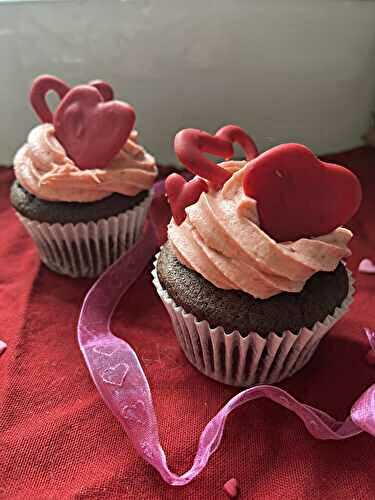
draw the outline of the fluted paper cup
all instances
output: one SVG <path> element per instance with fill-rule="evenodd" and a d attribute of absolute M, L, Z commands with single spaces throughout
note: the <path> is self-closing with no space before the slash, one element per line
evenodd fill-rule
<path fill-rule="evenodd" d="M 341 306 L 336 308 L 333 314 L 327 316 L 324 321 L 318 322 L 311 328 L 303 328 L 296 334 L 286 330 L 281 334 L 269 333 L 265 338 L 255 332 L 250 332 L 246 337 L 242 337 L 238 331 L 226 333 L 222 326 L 211 328 L 207 321 L 200 321 L 193 315 L 177 305 L 162 286 L 158 278 L 156 269 L 157 255 L 152 273 L 153 277 L 153 283 L 170 317 L 179 343 L 189 362 L 201 372 L 211 378 L 228 385 L 246 387 L 258 384 L 275 384 L 292 375 L 305 366 L 312 356 L 321 340 L 332 327 L 345 313 L 351 304 L 354 292 L 352 274 L 347 269 L 349 280 L 349 289 L 348 294 Z"/>
<path fill-rule="evenodd" d="M 133 245 L 139 237 L 152 200 L 152 192 L 139 205 L 118 215 L 92 222 L 72 224 L 48 223 L 31 220 L 16 212 L 18 216 L 37 246 L 42 262 L 49 268 L 57 273 L 74 277 L 95 277 L 99 275 Z"/>

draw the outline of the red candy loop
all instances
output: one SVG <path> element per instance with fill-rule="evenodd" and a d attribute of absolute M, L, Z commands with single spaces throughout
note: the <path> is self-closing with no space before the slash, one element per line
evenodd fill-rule
<path fill-rule="evenodd" d="M 97 168 L 104 168 L 118 153 L 128 138 L 134 126 L 135 120 L 135 111 L 130 105 L 117 101 L 105 101 L 99 90 L 89 85 L 82 85 L 73 88 L 66 94 L 53 115 L 53 122 L 57 138 L 61 142 L 70 158 L 82 169 Z"/>
<path fill-rule="evenodd" d="M 48 105 L 46 99 L 47 94 L 51 91 L 56 92 L 61 100 L 67 94 L 70 89 L 69 85 L 61 79 L 51 75 L 41 75 L 35 79 L 31 87 L 30 94 L 30 102 L 41 122 L 46 123 L 53 123 L 53 114 Z M 105 102 L 113 99 L 114 95 L 113 90 L 110 84 L 101 80 L 90 81 L 89 85 L 95 87 L 101 94 Z"/>
<path fill-rule="evenodd" d="M 56 77 L 49 75 L 42 75 L 34 80 L 30 92 L 30 101 L 34 109 L 40 120 L 44 123 L 53 123 L 53 115 L 46 101 L 47 92 L 53 91 L 57 93 L 61 100 L 69 90 L 69 86 L 62 80 Z"/>
<path fill-rule="evenodd" d="M 358 209 L 361 201 L 362 193 L 359 181 L 355 175 L 347 169 L 341 166 L 320 161 L 307 147 L 299 144 L 283 144 L 267 151 L 256 158 L 248 165 L 243 181 L 243 188 L 246 195 L 256 200 L 260 224 L 267 234 L 277 241 L 292 241 L 307 237 L 315 237 L 327 234 L 339 227 L 346 224 Z"/>
<path fill-rule="evenodd" d="M 225 140 L 232 143 L 238 143 L 242 148 L 245 152 L 246 160 L 251 160 L 258 156 L 259 153 L 255 144 L 251 137 L 240 127 L 235 125 L 226 125 L 218 130 L 215 135 L 215 136 Z"/>
<path fill-rule="evenodd" d="M 229 172 L 204 156 L 203 152 L 230 159 L 233 155 L 233 148 L 231 143 L 218 137 L 210 135 L 206 132 L 196 129 L 183 129 L 175 136 L 174 146 L 176 154 L 180 161 L 193 173 L 207 180 L 212 182 L 215 187 L 220 187 L 232 176 Z"/>
<path fill-rule="evenodd" d="M 114 92 L 112 87 L 109 83 L 102 80 L 94 80 L 89 82 L 89 85 L 95 87 L 101 94 L 105 102 L 110 101 L 114 99 Z"/>
<path fill-rule="evenodd" d="M 200 177 L 196 177 L 188 182 L 180 175 L 175 173 L 168 176 L 165 182 L 165 188 L 169 203 L 171 207 L 173 217 L 177 225 L 179 225 L 186 219 L 186 213 L 185 208 L 197 202 L 202 192 L 208 192 L 208 187 L 206 182 Z"/>

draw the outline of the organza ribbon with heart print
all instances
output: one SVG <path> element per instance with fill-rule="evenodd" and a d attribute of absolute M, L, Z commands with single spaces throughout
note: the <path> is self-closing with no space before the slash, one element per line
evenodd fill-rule
<path fill-rule="evenodd" d="M 325 440 L 340 440 L 349 438 L 364 431 L 375 437 L 375 384 L 369 387 L 354 404 L 346 420 L 342 422 L 319 410 L 298 401 L 285 391 L 275 386 L 255 386 L 241 392 L 228 401 L 224 406 L 206 426 L 200 438 L 197 452 L 190 470 L 179 477 L 169 469 L 164 451 L 160 443 L 157 420 L 148 382 L 137 355 L 127 342 L 114 336 L 110 329 L 111 317 L 119 301 L 140 275 L 158 247 L 154 229 L 149 221 L 143 235 L 136 245 L 101 276 L 88 293 L 83 305 L 78 326 L 78 339 L 81 350 L 93 380 L 105 403 L 121 424 L 138 454 L 158 471 L 165 482 L 175 486 L 181 486 L 190 482 L 204 469 L 210 457 L 219 447 L 228 415 L 238 407 L 258 398 L 267 398 L 295 413 L 303 422 L 308 432 L 315 438 Z M 373 332 L 367 332 L 372 348 L 375 349 Z"/>

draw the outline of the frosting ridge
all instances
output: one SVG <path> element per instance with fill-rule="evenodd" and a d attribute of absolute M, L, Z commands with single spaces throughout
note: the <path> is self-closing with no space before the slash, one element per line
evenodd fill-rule
<path fill-rule="evenodd" d="M 257 298 L 265 299 L 282 292 L 300 292 L 309 278 L 318 271 L 333 271 L 341 259 L 350 255 L 347 245 L 353 234 L 347 229 L 340 227 L 329 234 L 313 238 L 302 238 L 296 241 L 278 243 L 266 234 L 259 226 L 255 200 L 245 195 L 242 184 L 246 161 L 241 162 L 230 161 L 219 164 L 234 174 L 218 192 L 210 187 L 209 193 L 202 193 L 198 201 L 186 209 L 187 217 L 178 227 L 172 219 L 168 229 L 168 236 L 177 257 L 181 263 L 199 273 L 218 288 L 241 290 Z"/>
<path fill-rule="evenodd" d="M 133 130 L 128 139 L 118 154 L 110 162 L 106 168 L 88 169 L 82 170 L 67 156 L 63 147 L 56 137 L 53 125 L 46 123 L 33 128 L 29 134 L 26 144 L 21 147 L 14 158 L 14 167 L 16 178 L 25 189 L 39 198 L 49 201 L 80 202 L 93 202 L 107 197 L 114 193 L 133 196 L 144 190 L 150 189 L 157 175 L 157 169 L 154 158 L 137 142 L 137 132 Z"/>

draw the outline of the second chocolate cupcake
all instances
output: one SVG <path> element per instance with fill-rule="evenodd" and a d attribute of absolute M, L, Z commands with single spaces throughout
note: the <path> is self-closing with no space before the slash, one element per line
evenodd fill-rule
<path fill-rule="evenodd" d="M 154 284 L 170 315 L 180 344 L 190 362 L 209 377 L 228 384 L 242 386 L 279 381 L 299 370 L 311 357 L 321 339 L 345 312 L 352 300 L 353 288 L 350 274 L 341 260 L 351 255 L 347 246 L 353 234 L 341 226 L 343 219 L 347 219 L 357 210 L 361 196 L 361 189 L 355 176 L 342 167 L 322 163 L 306 147 L 294 144 L 281 146 L 258 157 L 251 149 L 251 139 L 237 127 L 230 126 L 223 129 L 215 136 L 192 130 L 177 137 L 176 151 L 187 167 L 209 181 L 196 177 L 190 184 L 182 182 L 175 174 L 167 180 L 167 192 L 172 208 L 173 218 L 168 229 L 168 241 L 161 249 L 154 272 Z M 310 181 L 309 190 L 314 190 L 314 175 L 322 193 L 330 189 L 342 188 L 347 206 L 332 206 L 324 200 L 306 201 L 305 215 L 302 204 L 297 218 L 292 213 L 303 198 L 296 191 L 301 173 Z M 216 166 L 208 164 L 200 152 L 207 151 L 218 154 L 226 147 L 219 142 L 215 152 L 215 138 L 242 144 L 247 154 L 247 161 L 227 161 Z M 273 175 L 282 181 L 272 190 L 273 196 L 268 197 L 267 189 L 274 181 Z M 312 222 L 310 213 L 314 205 L 318 220 Z M 290 224 L 284 224 L 282 217 L 288 217 Z M 252 188 L 255 192 L 253 197 L 247 194 Z M 221 171 L 217 178 L 215 167 Z M 292 200 L 287 193 L 295 193 Z M 312 232 L 307 238 L 306 231 Z"/>
<path fill-rule="evenodd" d="M 114 100 L 110 86 L 103 82 L 96 82 L 71 89 L 62 81 L 50 76 L 41 76 L 34 82 L 31 93 L 31 101 L 39 117 L 44 123 L 36 127 L 30 132 L 27 142 L 17 153 L 14 160 L 15 181 L 11 189 L 11 203 L 37 246 L 42 260 L 48 267 L 56 272 L 74 277 L 95 277 L 132 246 L 139 236 L 151 202 L 151 189 L 157 174 L 155 160 L 138 142 L 138 133 L 133 129 L 135 118 L 134 110 L 128 105 Z M 50 90 L 56 91 L 62 99 L 55 113 L 51 113 L 45 103 L 45 93 Z"/>

